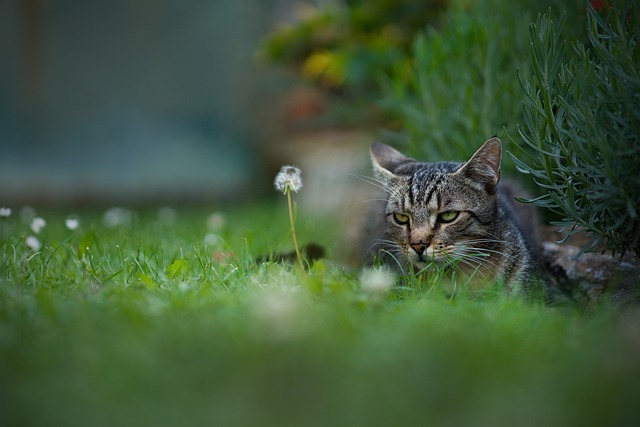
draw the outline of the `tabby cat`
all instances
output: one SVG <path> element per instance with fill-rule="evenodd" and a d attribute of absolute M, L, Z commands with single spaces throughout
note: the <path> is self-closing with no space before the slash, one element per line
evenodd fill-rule
<path fill-rule="evenodd" d="M 501 141 L 495 137 L 486 141 L 466 163 L 447 162 L 425 163 L 409 158 L 387 145 L 375 142 L 370 149 L 375 176 L 375 183 L 386 193 L 379 199 L 377 208 L 372 209 L 373 218 L 368 221 L 370 230 L 369 259 L 379 258 L 398 267 L 406 272 L 441 268 L 465 276 L 473 283 L 481 279 L 493 282 L 502 281 L 508 289 L 519 289 L 531 282 L 536 263 L 537 240 L 533 231 L 534 217 L 528 210 L 533 207 L 515 202 L 512 185 L 500 183 Z"/>

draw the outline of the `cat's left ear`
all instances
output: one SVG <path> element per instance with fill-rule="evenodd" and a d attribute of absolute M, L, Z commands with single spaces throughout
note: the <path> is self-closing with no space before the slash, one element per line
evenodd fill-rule
<path fill-rule="evenodd" d="M 408 163 L 414 163 L 415 160 L 406 156 L 393 148 L 385 144 L 377 142 L 373 142 L 370 151 L 374 171 L 381 179 L 389 179 L 396 175 L 396 171 L 399 167 Z"/>
<path fill-rule="evenodd" d="M 493 137 L 485 142 L 461 168 L 456 174 L 461 174 L 474 181 L 483 184 L 489 193 L 493 193 L 500 178 L 501 150 L 501 142 L 499 138 Z"/>

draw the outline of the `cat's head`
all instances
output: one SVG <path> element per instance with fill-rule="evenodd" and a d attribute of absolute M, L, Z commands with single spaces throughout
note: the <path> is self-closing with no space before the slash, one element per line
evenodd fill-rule
<path fill-rule="evenodd" d="M 456 259 L 467 262 L 475 247 L 492 239 L 497 207 L 496 186 L 500 178 L 501 144 L 499 138 L 491 138 L 483 144 L 466 163 L 445 162 L 431 163 L 419 162 L 386 145 L 376 142 L 370 147 L 375 175 L 388 194 L 385 214 L 386 218 L 386 243 L 392 245 L 396 256 L 405 264 L 421 269 L 433 262 L 446 265 Z"/>

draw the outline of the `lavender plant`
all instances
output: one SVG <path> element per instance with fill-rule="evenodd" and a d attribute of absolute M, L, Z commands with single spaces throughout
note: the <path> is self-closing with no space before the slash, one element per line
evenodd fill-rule
<path fill-rule="evenodd" d="M 465 159 L 473 150 L 473 141 L 501 134 L 503 128 L 513 132 L 522 115 L 518 108 L 514 108 L 521 96 L 515 70 L 528 64 L 527 50 L 529 42 L 526 29 L 538 13 L 550 7 L 554 10 L 566 10 L 581 19 L 585 9 L 574 1 L 560 0 L 545 2 L 526 0 L 511 1 L 491 0 L 476 2 L 453 0 L 440 28 L 428 27 L 414 38 L 409 60 L 398 64 L 384 84 L 385 96 L 380 103 L 388 114 L 397 119 L 393 127 L 385 131 L 382 139 L 399 147 L 409 155 L 431 161 Z M 581 29 L 569 24 L 563 32 L 580 37 Z M 502 169 L 508 176 L 516 171 L 512 163 L 504 162 Z M 503 138 L 506 148 L 510 149 L 510 143 Z"/>
<path fill-rule="evenodd" d="M 522 149 L 512 156 L 519 170 L 531 176 L 543 191 L 542 195 L 528 201 L 558 214 L 561 219 L 557 222 L 568 235 L 585 231 L 590 239 L 580 252 L 605 251 L 622 254 L 630 250 L 640 257 L 640 173 L 638 169 L 640 154 L 640 51 L 638 45 L 638 31 L 640 27 L 639 7 L 637 2 L 626 2 L 609 9 L 604 17 L 589 7 L 587 19 L 588 43 L 573 42 L 570 59 L 567 60 L 567 45 L 560 35 L 563 19 L 556 23 L 546 14 L 530 26 L 532 78 L 520 78 L 520 84 L 524 92 L 523 109 L 524 124 L 518 127 L 518 138 L 509 138 Z"/>

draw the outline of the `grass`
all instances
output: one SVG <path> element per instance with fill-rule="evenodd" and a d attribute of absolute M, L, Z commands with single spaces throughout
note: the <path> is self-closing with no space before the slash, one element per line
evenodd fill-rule
<path fill-rule="evenodd" d="M 215 231 L 219 237 L 206 239 L 208 211 L 178 211 L 175 224 L 162 224 L 152 211 L 134 213 L 131 222 L 109 229 L 102 223 L 102 212 L 82 212 L 79 229 L 71 231 L 64 228 L 65 213 L 41 213 L 48 223 L 38 236 L 43 246 L 37 253 L 25 246 L 25 238 L 34 233 L 14 215 L 3 222 L 0 265 L 0 425 L 96 426 L 131 425 L 269 425 L 278 426 L 373 425 L 633 425 L 640 420 L 637 398 L 640 376 L 640 311 L 635 307 L 612 310 L 603 305 L 586 312 L 527 303 L 490 290 L 482 293 L 461 292 L 451 298 L 434 283 L 414 281 L 383 294 L 369 292 L 358 282 L 359 271 L 330 258 L 339 249 L 339 233 L 329 220 L 298 217 L 297 230 L 301 243 L 316 241 L 329 248 L 329 258 L 318 262 L 306 273 L 291 265 L 255 264 L 253 257 L 291 248 L 285 205 L 271 204 L 225 210 L 226 226 Z"/>

